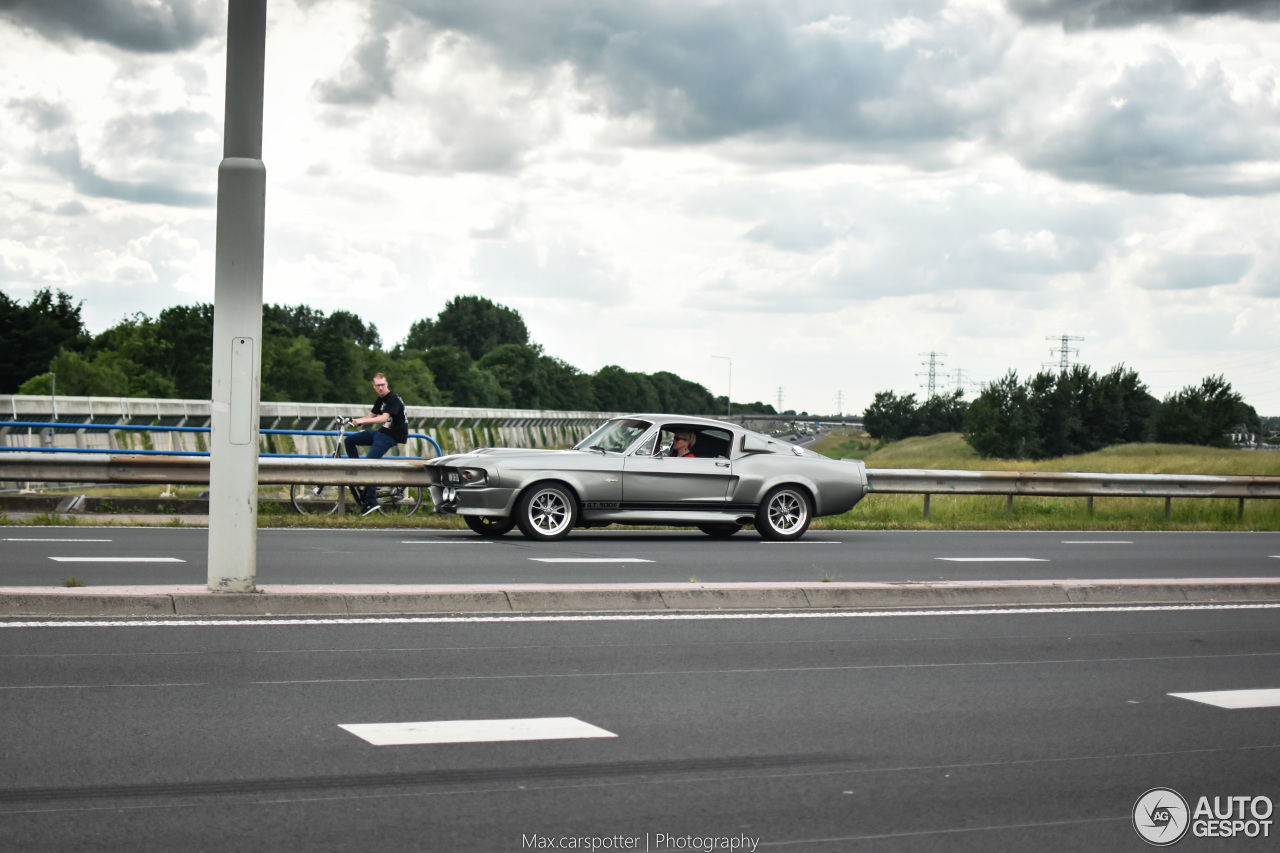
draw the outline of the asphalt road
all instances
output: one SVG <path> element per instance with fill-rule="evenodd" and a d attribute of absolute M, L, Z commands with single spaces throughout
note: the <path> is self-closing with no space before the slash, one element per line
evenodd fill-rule
<path fill-rule="evenodd" d="M 263 530 L 259 532 L 258 581 L 277 584 L 358 583 L 441 584 L 667 582 L 815 582 L 823 580 L 855 582 L 962 580 L 1273 577 L 1280 571 L 1280 533 L 954 532 L 812 531 L 796 544 L 773 544 L 748 531 L 720 542 L 695 531 L 577 531 L 558 543 L 532 543 L 515 533 L 490 541 L 465 531 Z M 0 527 L 0 586 L 50 586 L 73 575 L 90 585 L 205 583 L 207 531 L 202 529 Z"/>
<path fill-rule="evenodd" d="M 814 851 L 1140 851 L 1148 848 L 1131 827 L 1132 805 L 1147 789 L 1165 785 L 1187 797 L 1265 796 L 1280 802 L 1280 707 L 1226 710 L 1169 694 L 1280 687 L 1280 610 L 1257 608 L 903 616 L 866 614 L 579 617 L 500 617 L 300 626 L 272 620 L 204 625 L 162 620 L 108 627 L 0 625 L 0 717 L 4 772 L 0 780 L 0 848 L 11 850 L 226 850 L 511 851 L 550 848 L 537 839 L 610 839 L 610 849 L 690 850 L 694 839 L 745 839 L 747 849 Z M 613 736 L 556 740 L 373 745 L 342 725 L 571 717 Z M 1274 826 L 1269 839 L 1181 840 L 1176 850 L 1275 850 Z"/>

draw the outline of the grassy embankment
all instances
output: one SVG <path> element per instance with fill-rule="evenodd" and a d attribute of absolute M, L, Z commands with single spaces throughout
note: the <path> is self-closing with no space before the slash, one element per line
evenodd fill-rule
<path fill-rule="evenodd" d="M 870 495 L 847 514 L 816 520 L 817 529 L 942 529 L 1073 530 L 1280 530 L 1280 500 L 1246 500 L 1243 519 L 1238 519 L 1235 499 L 1174 499 L 1171 519 L 1165 520 L 1163 498 L 1096 498 L 1093 517 L 1088 516 L 1086 498 L 1015 497 L 1013 517 L 1006 515 L 1004 496 L 932 496 L 929 520 L 923 519 L 923 497 L 918 495 Z M 869 468 L 895 468 L 1236 475 L 1280 475 L 1280 452 L 1227 450 L 1179 445 L 1135 444 L 1117 446 L 1093 453 L 1037 462 L 980 458 L 955 432 L 880 445 L 863 433 L 836 431 L 813 446 L 827 456 L 862 459 Z"/>

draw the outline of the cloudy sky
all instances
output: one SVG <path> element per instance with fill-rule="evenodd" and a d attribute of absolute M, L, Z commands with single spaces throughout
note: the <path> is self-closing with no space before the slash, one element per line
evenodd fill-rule
<path fill-rule="evenodd" d="M 1137 369 L 1158 396 L 1220 372 L 1263 414 L 1280 414 L 1280 2 L 1271 0 L 740 0 L 270 0 L 263 156 L 268 170 L 265 300 L 354 311 L 376 324 L 389 345 L 457 294 L 480 294 L 518 309 L 545 350 L 589 372 L 611 363 L 648 372 L 668 369 L 724 394 L 732 357 L 732 396 L 814 411 L 862 411 L 876 390 L 920 391 L 929 351 L 942 353 L 939 383 L 980 382 L 1056 360 L 1057 335 L 1075 335 L 1073 358 L 1102 371 L 1121 361 Z M 216 0 L 0 0 L 0 288 L 17 299 L 51 286 L 80 298 L 94 332 L 130 313 L 212 299 L 215 198 L 224 101 L 226 7 Z"/>

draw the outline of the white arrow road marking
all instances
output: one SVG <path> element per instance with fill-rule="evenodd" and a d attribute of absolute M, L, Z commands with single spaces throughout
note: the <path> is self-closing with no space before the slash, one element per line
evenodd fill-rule
<path fill-rule="evenodd" d="M 935 559 L 944 561 L 963 562 L 1048 562 L 1049 559 L 1022 557 L 939 557 Z"/>
<path fill-rule="evenodd" d="M 1228 709 L 1280 707 L 1280 689 L 1245 689 L 1239 690 L 1186 693 L 1171 693 L 1167 695 Z"/>
<path fill-rule="evenodd" d="M 178 558 L 166 557 L 48 557 L 52 560 L 62 562 L 115 562 L 134 563 L 139 562 L 162 563 L 185 563 L 186 561 Z"/>
<path fill-rule="evenodd" d="M 463 743 L 618 737 L 615 734 L 572 717 L 516 719 L 435 721 L 375 724 L 340 724 L 341 728 L 376 746 L 422 744 Z"/>
<path fill-rule="evenodd" d="M 528 558 L 532 561 L 548 563 L 653 563 L 653 560 L 637 558 Z"/>

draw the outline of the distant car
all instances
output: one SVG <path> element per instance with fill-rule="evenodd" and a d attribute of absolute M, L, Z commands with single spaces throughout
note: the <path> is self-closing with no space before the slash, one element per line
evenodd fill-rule
<path fill-rule="evenodd" d="M 835 460 L 733 424 L 704 418 L 666 415 L 631 415 L 610 420 L 569 451 L 490 448 L 430 460 L 425 466 L 431 480 L 430 495 L 438 512 L 461 514 L 470 529 L 483 536 L 501 536 L 517 526 L 529 539 L 550 541 L 562 538 L 573 529 L 614 524 L 692 526 L 713 537 L 729 537 L 750 523 L 766 539 L 785 541 L 801 538 L 815 517 L 848 512 L 868 491 L 864 464 L 854 460 Z M 670 456 L 675 435 L 693 432 L 692 458 Z"/>

